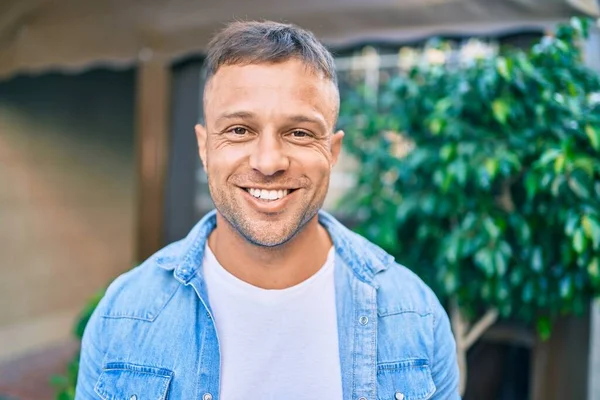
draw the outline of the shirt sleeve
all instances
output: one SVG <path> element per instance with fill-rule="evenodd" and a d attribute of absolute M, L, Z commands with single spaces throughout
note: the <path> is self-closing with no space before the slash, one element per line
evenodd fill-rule
<path fill-rule="evenodd" d="M 101 344 L 101 320 L 98 315 L 98 309 L 96 309 L 86 326 L 82 340 L 78 374 L 75 395 L 75 400 L 96 400 L 100 397 L 94 392 L 94 387 L 101 373 L 104 354 Z"/>
<path fill-rule="evenodd" d="M 451 329 L 448 315 L 436 298 L 436 308 L 434 324 L 434 347 L 432 371 L 433 379 L 437 390 L 431 400 L 460 400 L 459 389 L 459 371 L 458 367 L 455 341 Z"/>

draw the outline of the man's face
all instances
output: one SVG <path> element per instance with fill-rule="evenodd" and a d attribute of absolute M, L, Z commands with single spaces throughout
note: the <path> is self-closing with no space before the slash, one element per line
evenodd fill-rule
<path fill-rule="evenodd" d="M 196 126 L 200 155 L 207 173 L 211 195 L 218 211 L 227 222 L 247 240 L 261 246 L 278 246 L 288 241 L 314 217 L 323 204 L 328 188 L 331 170 L 339 154 L 343 132 L 333 133 L 339 102 L 337 89 L 331 81 L 313 71 L 297 60 L 290 60 L 282 63 L 222 66 L 210 80 L 205 92 L 204 105 L 206 127 Z"/>

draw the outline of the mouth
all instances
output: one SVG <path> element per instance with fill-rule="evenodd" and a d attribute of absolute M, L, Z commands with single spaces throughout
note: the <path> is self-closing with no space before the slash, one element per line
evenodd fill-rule
<path fill-rule="evenodd" d="M 249 194 L 256 199 L 263 202 L 275 202 L 285 198 L 295 191 L 297 189 L 276 189 L 268 190 L 270 189 L 250 188 L 242 188 Z"/>

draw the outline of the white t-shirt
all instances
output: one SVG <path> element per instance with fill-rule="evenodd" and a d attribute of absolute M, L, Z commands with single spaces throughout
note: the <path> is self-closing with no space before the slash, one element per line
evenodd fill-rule
<path fill-rule="evenodd" d="M 339 355 L 334 279 L 334 251 L 332 247 L 323 267 L 311 277 L 298 285 L 282 290 L 266 290 L 251 285 L 235 277 L 220 265 L 207 244 L 203 265 L 209 300 L 213 312 L 221 353 L 220 400 L 241 400 L 254 399 L 267 400 L 342 399 L 342 388 Z"/>

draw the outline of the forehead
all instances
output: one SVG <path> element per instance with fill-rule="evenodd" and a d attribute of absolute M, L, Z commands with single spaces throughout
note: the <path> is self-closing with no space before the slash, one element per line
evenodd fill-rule
<path fill-rule="evenodd" d="M 329 79 L 315 71 L 299 60 L 289 60 L 281 63 L 238 65 L 228 65 L 220 67 L 212 77 L 207 85 L 204 96 L 204 104 L 207 120 L 219 113 L 225 112 L 233 108 L 246 108 L 242 111 L 285 111 L 290 108 L 294 108 L 296 112 L 300 111 L 304 108 L 321 113 L 328 120 L 336 120 L 339 104 L 339 97 L 335 84 Z"/>

